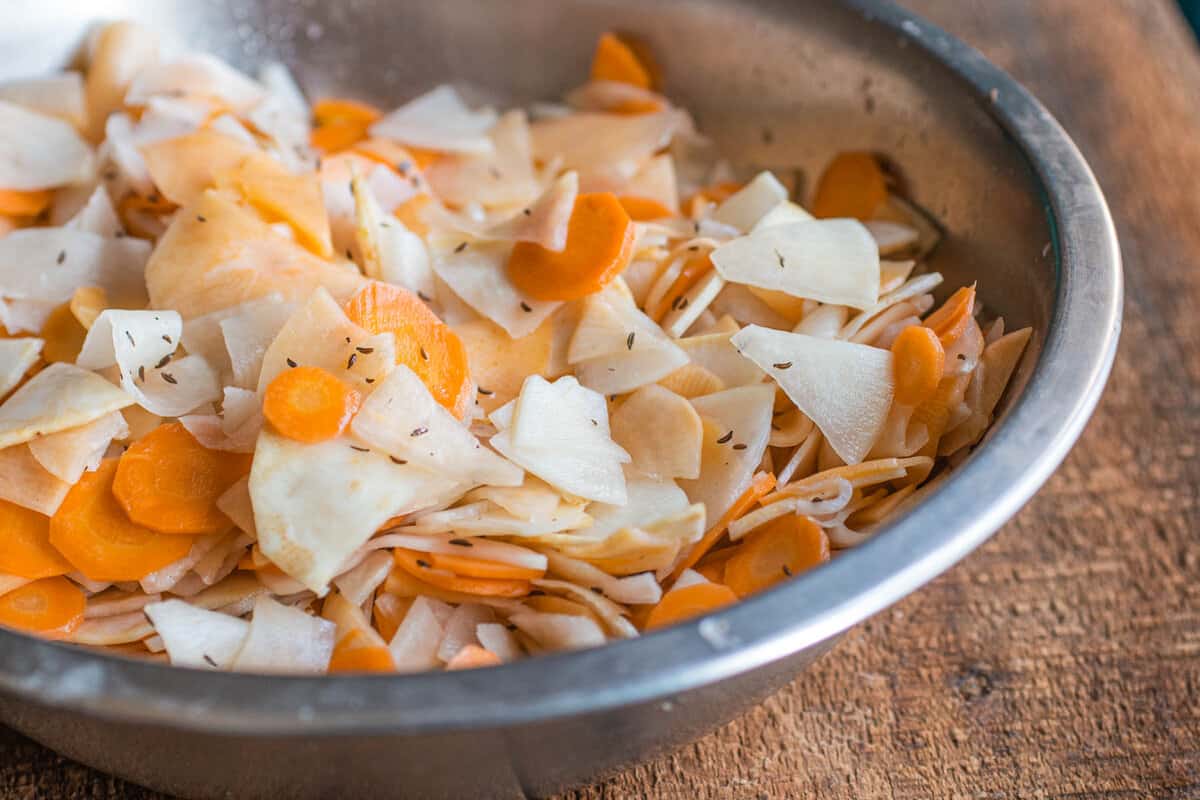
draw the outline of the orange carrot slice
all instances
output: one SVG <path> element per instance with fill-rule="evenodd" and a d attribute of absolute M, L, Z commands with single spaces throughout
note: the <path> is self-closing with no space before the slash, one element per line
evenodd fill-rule
<path fill-rule="evenodd" d="M 50 190 L 35 190 L 27 191 L 0 189 L 0 215 L 19 217 L 33 217 L 38 215 L 50 205 L 53 196 Z"/>
<path fill-rule="evenodd" d="M 440 588 L 464 594 L 512 598 L 526 596 L 533 587 L 528 580 L 498 579 L 463 577 L 434 567 L 427 554 L 419 553 L 398 548 L 394 552 L 394 559 L 399 567 L 420 580 Z"/>
<path fill-rule="evenodd" d="M 352 630 L 338 641 L 334 648 L 328 668 L 329 673 L 393 672 L 395 668 L 393 657 L 388 647 L 369 643 L 362 630 Z"/>
<path fill-rule="evenodd" d="M 49 517 L 0 499 L 0 572 L 32 580 L 62 575 L 71 571 L 72 567 L 49 542 Z"/>
<path fill-rule="evenodd" d="M 209 449 L 200 444 L 180 422 L 161 425 L 130 446 L 119 459 L 113 484 L 113 494 L 132 522 L 158 532 L 170 534 L 204 534 L 221 532 L 231 526 L 229 518 L 217 508 L 216 500 L 250 471 L 252 456 Z"/>
<path fill-rule="evenodd" d="M 346 304 L 345 310 L 350 320 L 374 334 L 389 332 L 394 334 L 397 363 L 406 365 L 418 376 L 440 404 L 462 419 L 470 405 L 473 393 L 466 350 L 460 338 L 433 313 L 418 296 L 398 286 L 374 281 L 361 288 Z"/>
<path fill-rule="evenodd" d="M 673 582 L 683 571 L 692 567 L 707 553 L 711 550 L 725 532 L 731 522 L 747 513 L 757 502 L 775 487 L 776 481 L 774 474 L 766 472 L 758 472 L 753 477 L 750 485 L 732 505 L 705 534 L 688 555 L 675 569 L 670 577 Z"/>
<path fill-rule="evenodd" d="M 347 149 L 366 137 L 370 126 L 381 116 L 381 112 L 373 106 L 357 101 L 337 98 L 319 101 L 313 107 L 313 115 L 315 123 L 310 140 L 311 146 L 325 153 L 332 153 Z"/>
<path fill-rule="evenodd" d="M 662 203 L 652 199 L 631 195 L 623 195 L 618 198 L 621 205 L 632 220 L 638 222 L 654 220 L 675 216 L 674 212 Z"/>
<path fill-rule="evenodd" d="M 961 287 L 944 302 L 942 306 L 934 311 L 922 323 L 937 335 L 944 347 L 949 346 L 963 334 L 974 313 L 975 285 L 967 287 Z"/>
<path fill-rule="evenodd" d="M 67 303 L 54 309 L 46 319 L 39 335 L 44 341 L 42 357 L 47 363 L 64 362 L 73 363 L 81 350 L 88 331 L 78 322 L 69 305 L 71 304 Z"/>
<path fill-rule="evenodd" d="M 818 182 L 811 212 L 818 218 L 852 217 L 862 220 L 870 219 L 887 199 L 888 193 L 886 177 L 877 159 L 873 154 L 865 152 L 844 152 L 837 155 L 824 170 Z"/>
<path fill-rule="evenodd" d="M 739 546 L 731 546 L 712 551 L 697 563 L 694 570 L 714 583 L 725 583 L 724 573 L 726 562 L 739 551 Z"/>
<path fill-rule="evenodd" d="M 650 71 L 641 62 L 630 46 L 624 42 L 615 33 L 605 32 L 598 40 L 591 67 L 590 76 L 591 80 L 621 82 L 644 89 L 651 89 L 653 81 Z"/>
<path fill-rule="evenodd" d="M 630 218 L 615 195 L 610 192 L 578 194 L 569 224 L 567 243 L 563 251 L 555 252 L 530 242 L 518 242 L 511 252 L 507 265 L 508 276 L 520 291 L 535 299 L 546 301 L 570 301 L 580 299 L 603 288 L 628 266 L 634 245 L 634 227 Z"/>
<path fill-rule="evenodd" d="M 792 514 L 777 518 L 749 534 L 738 548 L 739 552 L 729 558 L 725 568 L 726 583 L 738 596 L 743 597 L 766 588 L 826 561 L 830 558 L 829 541 L 824 529 L 808 518 Z"/>
<path fill-rule="evenodd" d="M 344 430 L 361 403 L 361 396 L 358 391 L 325 369 L 312 366 L 300 366 L 282 372 L 271 381 L 264 394 L 263 409 L 264 416 L 280 435 L 305 443 L 317 443 L 336 437 Z"/>
<path fill-rule="evenodd" d="M 434 568 L 448 571 L 460 576 L 493 579 L 529 580 L 542 578 L 546 571 L 502 563 L 485 561 L 455 554 L 430 553 L 428 559 Z"/>
<path fill-rule="evenodd" d="M 912 325 L 901 331 L 892 344 L 893 364 L 896 402 L 905 405 L 917 405 L 931 396 L 936 390 L 944 370 L 945 350 L 936 332 L 927 327 Z"/>
<path fill-rule="evenodd" d="M 503 663 L 499 656 L 487 649 L 475 644 L 468 644 L 456 653 L 446 665 L 447 671 L 454 670 L 474 669 L 499 665 Z"/>
<path fill-rule="evenodd" d="M 123 196 L 117 205 L 117 214 L 124 228 L 132 235 L 139 238 L 156 238 L 166 226 L 154 227 L 161 216 L 174 211 L 179 207 L 158 194 L 145 197 L 132 192 Z"/>
<path fill-rule="evenodd" d="M 735 602 L 739 598 L 729 587 L 716 583 L 695 584 L 668 592 L 652 610 L 647 618 L 645 625 L 646 630 L 658 628 L 694 617 Z"/>
<path fill-rule="evenodd" d="M 50 542 L 74 568 L 93 581 L 133 581 L 183 558 L 191 549 L 193 537 L 163 534 L 132 522 L 114 496 L 112 489 L 118 466 L 118 459 L 105 459 L 96 471 L 85 473 L 71 489 L 50 522 Z"/>
<path fill-rule="evenodd" d="M 83 591 L 64 577 L 50 577 L 32 582 L 0 596 L 0 625 L 32 632 L 55 638 L 68 635 L 82 623 L 86 601 Z"/>

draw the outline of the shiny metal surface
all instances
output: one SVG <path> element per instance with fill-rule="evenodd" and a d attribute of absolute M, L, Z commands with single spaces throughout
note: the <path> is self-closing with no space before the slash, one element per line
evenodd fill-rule
<path fill-rule="evenodd" d="M 936 213 L 951 234 L 936 259 L 952 283 L 979 278 L 981 301 L 1015 325 L 1033 324 L 1037 331 L 1000 420 L 985 445 L 921 504 L 868 543 L 808 575 L 708 618 L 593 651 L 548 657 L 485 671 L 393 677 L 284 678 L 201 673 L 123 661 L 0 631 L 0 720 L 78 760 L 172 793 L 197 797 L 441 797 L 538 795 L 597 776 L 699 736 L 776 690 L 832 645 L 840 632 L 924 584 L 968 553 L 1018 510 L 1055 469 L 1083 428 L 1103 388 L 1119 336 L 1122 273 L 1114 230 L 1098 185 L 1068 137 L 1034 99 L 964 44 L 882 1 L 552 0 L 414 2 L 249 0 L 8 0 L 0 36 L 0 77 L 37 72 L 69 61 L 94 19 L 134 17 L 247 66 L 270 56 L 288 61 L 311 93 L 336 90 L 392 105 L 447 77 L 517 101 L 553 96 L 583 76 L 595 36 L 611 26 L 643 35 L 664 63 L 669 92 L 741 162 L 814 171 L 836 149 L 867 148 L 885 153 L 904 171 L 910 197 Z"/>

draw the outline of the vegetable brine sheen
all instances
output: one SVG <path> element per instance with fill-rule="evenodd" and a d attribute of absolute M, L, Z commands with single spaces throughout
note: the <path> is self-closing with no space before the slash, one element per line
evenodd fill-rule
<path fill-rule="evenodd" d="M 94 32 L 84 70 L 0 83 L 0 624 L 76 643 L 201 669 L 312 673 L 476 668 L 632 636 L 715 609 L 794 577 L 866 538 L 983 437 L 1031 333 L 982 319 L 973 285 L 939 293 L 942 276 L 923 267 L 939 228 L 897 193 L 872 153 L 833 153 L 806 207 L 780 175 L 735 169 L 695 130 L 690 116 L 656 91 L 659 73 L 636 45 L 610 33 L 600 37 L 589 78 L 562 101 L 506 111 L 473 107 L 446 84 L 386 111 L 349 97 L 308 101 L 282 64 L 265 64 L 253 78 L 204 53 L 170 51 L 142 26 L 120 21 Z"/>

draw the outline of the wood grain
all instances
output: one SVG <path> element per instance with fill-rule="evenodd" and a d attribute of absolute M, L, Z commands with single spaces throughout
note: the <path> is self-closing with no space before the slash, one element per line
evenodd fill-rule
<path fill-rule="evenodd" d="M 1012 523 L 963 563 L 906 601 L 853 630 L 840 646 L 783 692 L 738 721 L 680 752 L 563 798 L 833 798 L 1200 798 L 1200 459 L 1200 191 L 1200 55 L 1169 0 L 911 0 L 906 4 L 971 42 L 1029 86 L 1072 133 L 1096 171 L 1115 213 L 1125 257 L 1127 299 L 1124 338 L 1109 390 L 1082 441 L 1049 484 Z M 9 732 L 0 732 L 0 798 L 152 798 L 158 796 L 75 765 Z"/>

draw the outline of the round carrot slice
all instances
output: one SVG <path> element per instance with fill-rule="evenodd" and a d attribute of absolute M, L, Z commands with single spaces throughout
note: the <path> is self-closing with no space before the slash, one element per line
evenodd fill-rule
<path fill-rule="evenodd" d="M 496 562 L 487 561 L 454 554 L 430 553 L 428 559 L 434 568 L 452 572 L 460 576 L 494 579 L 530 580 L 543 577 L 546 571 Z"/>
<path fill-rule="evenodd" d="M 235 483 L 249 473 L 252 456 L 209 449 L 200 444 L 180 422 L 161 425 L 130 446 L 119 459 L 113 485 L 113 493 L 131 521 L 161 533 L 178 534 L 204 534 L 221 532 L 230 526 L 230 519 L 216 507 L 216 500 Z"/>
<path fill-rule="evenodd" d="M 647 618 L 645 625 L 647 630 L 665 626 L 697 616 L 737 601 L 738 597 L 728 586 L 715 583 L 699 583 L 668 592 L 652 610 Z"/>
<path fill-rule="evenodd" d="M 796 515 L 788 515 L 773 520 L 749 534 L 726 564 L 725 578 L 728 585 L 740 598 L 759 591 L 829 560 L 830 555 L 828 538 L 823 529 L 809 518 Z"/>
<path fill-rule="evenodd" d="M 182 558 L 192 549 L 193 537 L 159 533 L 131 521 L 111 491 L 118 467 L 117 459 L 105 459 L 96 471 L 85 473 L 71 489 L 50 522 L 50 542 L 75 569 L 93 581 L 135 581 Z"/>
<path fill-rule="evenodd" d="M 0 499 L 0 572 L 34 580 L 66 574 L 73 569 L 51 544 L 49 538 L 50 517 Z"/>
<path fill-rule="evenodd" d="M 623 195 L 618 198 L 621 205 L 632 220 L 640 222 L 665 218 L 675 216 L 674 212 L 666 206 L 656 200 L 632 195 Z"/>
<path fill-rule="evenodd" d="M 634 225 L 614 193 L 578 194 L 570 219 L 566 247 L 559 253 L 529 242 L 518 242 L 514 247 L 507 263 L 508 276 L 518 289 L 533 299 L 548 301 L 570 301 L 582 298 L 603 288 L 625 269 L 631 259 L 634 242 Z"/>
<path fill-rule="evenodd" d="M 870 219 L 887 199 L 888 191 L 886 177 L 877 158 L 873 154 L 865 152 L 845 152 L 837 155 L 827 167 L 819 179 L 811 211 L 818 219 L 849 217 L 863 220 Z"/>
<path fill-rule="evenodd" d="M 420 580 L 437 587 L 451 591 L 467 594 L 500 597 L 521 597 L 529 594 L 533 587 L 528 580 L 494 579 L 463 577 L 434 567 L 426 554 L 396 548 L 394 558 L 399 567 Z"/>
<path fill-rule="evenodd" d="M 336 437 L 344 430 L 361 403 L 361 395 L 352 387 L 328 371 L 318 367 L 302 366 L 283 371 L 272 380 L 264 393 L 263 415 L 282 436 L 306 443 L 317 443 Z"/>
<path fill-rule="evenodd" d="M 362 288 L 346 303 L 345 311 L 351 320 L 373 334 L 390 332 L 394 334 L 397 363 L 407 365 L 422 381 L 436 400 L 460 419 L 464 417 L 473 399 L 473 391 L 466 350 L 460 338 L 434 314 L 416 294 L 394 285 L 373 281 Z"/>
<path fill-rule="evenodd" d="M 650 90 L 653 81 L 650 71 L 641 63 L 632 48 L 611 32 L 606 32 L 599 38 L 594 55 L 590 73 L 591 80 L 619 82 Z"/>
<path fill-rule="evenodd" d="M 945 358 L 944 348 L 936 333 L 929 328 L 913 324 L 901 331 L 892 344 L 893 364 L 896 402 L 905 405 L 917 405 L 933 395 L 943 374 Z"/>
<path fill-rule="evenodd" d="M 922 323 L 937 335 L 944 347 L 956 341 L 965 331 L 974 311 L 975 288 L 973 285 L 960 288 L 945 301 L 941 307 L 934 311 Z"/>
<path fill-rule="evenodd" d="M 50 577 L 27 584 L 0 596 L 0 625 L 53 637 L 66 636 L 76 629 L 83 619 L 86 599 L 82 590 L 64 577 Z"/>

